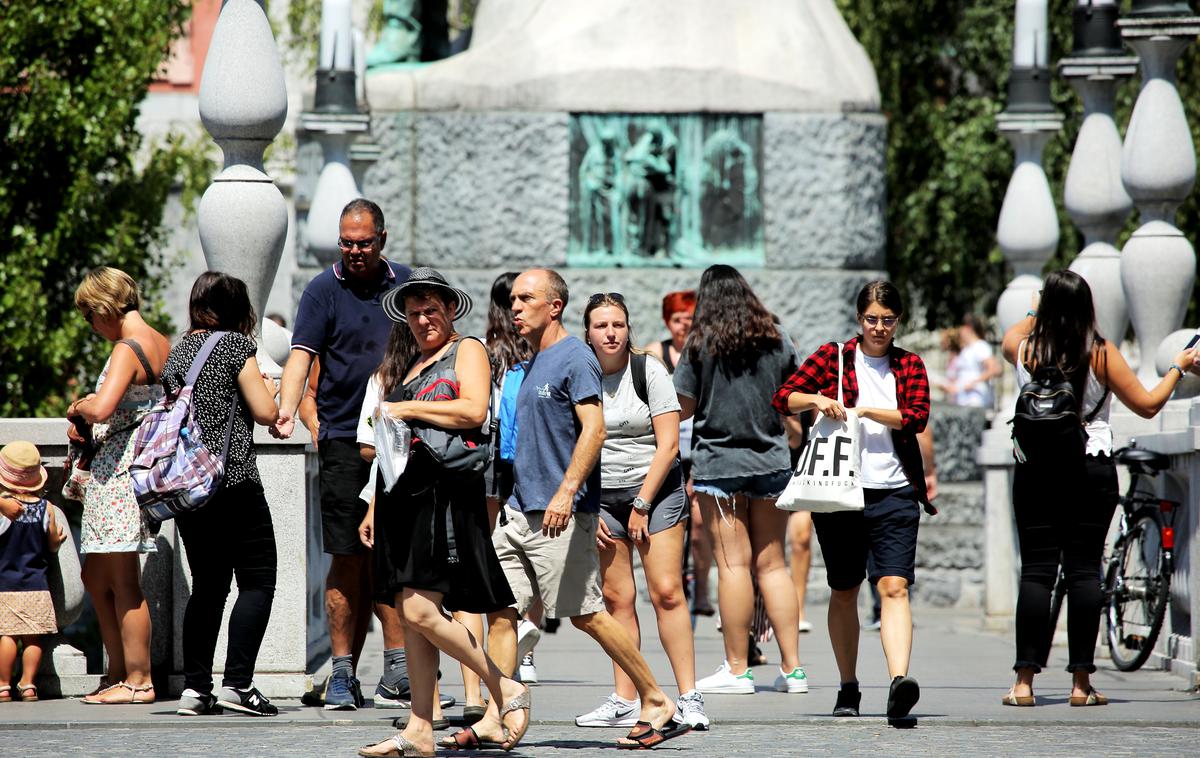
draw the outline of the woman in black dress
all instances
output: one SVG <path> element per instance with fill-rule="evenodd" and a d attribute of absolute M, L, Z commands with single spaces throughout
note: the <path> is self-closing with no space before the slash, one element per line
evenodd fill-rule
<path fill-rule="evenodd" d="M 412 715 L 402 733 L 359 751 L 363 756 L 434 755 L 432 713 L 438 649 L 447 653 L 480 675 L 495 702 L 501 703 L 500 725 L 486 725 L 486 733 L 504 732 L 507 739 L 497 747 L 514 748 L 529 727 L 529 688 L 504 675 L 487 656 L 475 634 L 447 616 L 446 611 L 495 612 L 515 602 L 490 542 L 482 474 L 448 470 L 437 462 L 422 434 L 432 441 L 439 432 L 451 432 L 467 440 L 487 440 L 487 430 L 480 430 L 488 414 L 491 383 L 489 361 L 484 345 L 475 338 L 463 338 L 454 331 L 453 322 L 469 313 L 472 304 L 468 294 L 450 286 L 436 270 L 418 267 L 406 283 L 386 294 L 382 306 L 391 319 L 409 325 L 419 353 L 405 364 L 398 381 L 380 406 L 383 412 L 412 426 L 414 441 L 406 469 L 389 493 L 378 483 L 375 506 L 375 580 L 379 600 L 396 604 L 409 633 L 406 642 L 412 700 Z M 395 366 L 384 366 L 382 373 L 394 371 Z"/>

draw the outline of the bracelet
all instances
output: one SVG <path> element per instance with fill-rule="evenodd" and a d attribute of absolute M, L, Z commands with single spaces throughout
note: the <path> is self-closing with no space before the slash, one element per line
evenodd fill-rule
<path fill-rule="evenodd" d="M 1180 376 L 1180 380 L 1185 379 L 1186 374 L 1183 368 L 1177 364 L 1173 364 L 1169 367 L 1168 372 L 1172 369 L 1178 370 Z"/>
<path fill-rule="evenodd" d="M 1032 317 L 1036 318 L 1037 314 L 1038 313 L 1034 310 L 1031 309 L 1026 312 L 1026 317 Z"/>

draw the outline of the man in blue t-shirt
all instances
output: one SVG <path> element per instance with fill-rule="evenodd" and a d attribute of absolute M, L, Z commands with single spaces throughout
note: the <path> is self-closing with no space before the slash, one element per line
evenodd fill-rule
<path fill-rule="evenodd" d="M 622 625 L 606 611 L 601 589 L 597 535 L 600 488 L 599 454 L 605 438 L 600 366 L 593 352 L 579 339 L 568 334 L 560 319 L 568 299 L 568 288 L 558 272 L 535 268 L 517 277 L 511 293 L 515 327 L 534 350 L 517 398 L 517 443 L 514 464 L 514 491 L 493 534 L 493 544 L 516 600 L 516 606 L 490 615 L 489 654 L 505 673 L 513 673 L 517 663 L 517 624 L 538 594 L 549 618 L 569 618 L 575 626 L 592 636 L 635 683 L 640 697 L 640 719 L 650 726 L 636 727 L 624 744 L 651 742 L 683 733 L 688 727 L 672 722 L 676 707 L 659 688 L 650 669 Z M 485 719 L 474 727 L 479 739 L 503 739 L 494 701 Z"/>
<path fill-rule="evenodd" d="M 387 235 L 382 211 L 377 204 L 362 198 L 351 201 L 341 213 L 339 224 L 340 260 L 307 284 L 296 315 L 291 352 L 281 379 L 280 414 L 274 433 L 285 438 L 293 433 L 297 408 L 315 357 L 321 361 L 316 396 L 318 424 L 317 436 L 323 549 L 333 557 L 326 579 L 325 599 L 334 669 L 325 693 L 325 709 L 353 710 L 364 703 L 354 671 L 365 639 L 372 603 L 370 555 L 357 533 L 368 506 L 358 497 L 369 477 L 370 466 L 360 455 L 356 432 L 367 383 L 382 361 L 392 324 L 381 307 L 382 295 L 407 279 L 411 269 L 381 257 Z M 385 637 L 385 678 L 376 692 L 376 705 L 400 705 L 404 635 L 394 606 L 376 604 Z"/>

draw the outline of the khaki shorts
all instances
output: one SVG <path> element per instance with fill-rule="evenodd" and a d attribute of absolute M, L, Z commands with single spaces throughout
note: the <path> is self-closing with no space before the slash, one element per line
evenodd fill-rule
<path fill-rule="evenodd" d="M 598 550 L 596 544 L 597 514 L 575 513 L 564 531 L 558 537 L 547 537 L 542 534 L 543 511 L 523 513 L 507 505 L 503 508 L 508 523 L 497 525 L 492 536 L 495 551 L 516 600 L 514 607 L 522 617 L 532 604 L 536 595 L 541 597 L 547 617 L 560 619 L 581 616 L 605 610 L 601 586 Z"/>

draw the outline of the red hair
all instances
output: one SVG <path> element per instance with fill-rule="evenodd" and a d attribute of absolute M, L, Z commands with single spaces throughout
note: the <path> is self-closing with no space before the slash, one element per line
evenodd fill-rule
<path fill-rule="evenodd" d="M 694 312 L 696 303 L 696 293 L 694 290 L 670 292 L 662 299 L 662 315 L 664 323 L 668 323 L 673 314 L 679 312 L 686 312 L 690 313 Z"/>

